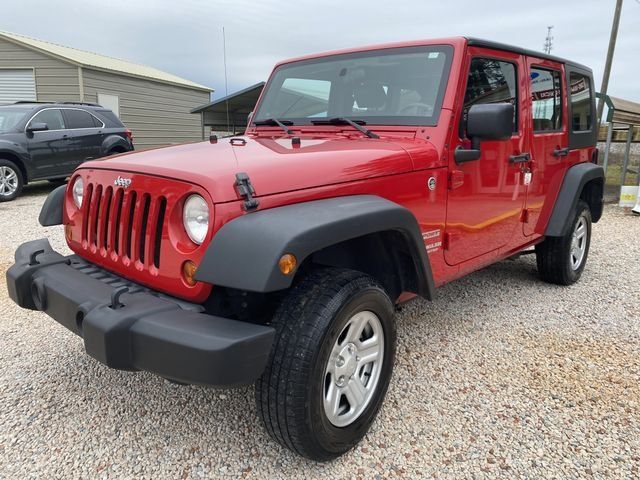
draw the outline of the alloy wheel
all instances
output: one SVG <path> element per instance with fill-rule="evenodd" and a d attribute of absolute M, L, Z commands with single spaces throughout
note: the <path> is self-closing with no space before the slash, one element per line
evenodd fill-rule
<path fill-rule="evenodd" d="M 18 187 L 18 177 L 17 173 L 11 168 L 7 166 L 0 166 L 0 196 L 8 197 L 14 194 Z"/>
<path fill-rule="evenodd" d="M 587 221 L 584 216 L 580 216 L 575 226 L 572 238 L 570 252 L 570 263 L 573 270 L 578 270 L 580 267 L 584 258 L 587 246 L 587 236 L 588 232 L 587 225 Z"/>
<path fill-rule="evenodd" d="M 377 388 L 384 359 L 384 333 L 381 322 L 377 315 L 369 311 L 361 311 L 352 316 L 344 326 L 331 351 L 325 370 L 323 394 L 324 411 L 329 421 L 336 427 L 345 427 L 356 421 L 370 403 Z"/>

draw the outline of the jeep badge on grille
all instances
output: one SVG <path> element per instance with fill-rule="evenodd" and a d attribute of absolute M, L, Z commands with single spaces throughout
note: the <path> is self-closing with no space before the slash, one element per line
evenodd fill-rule
<path fill-rule="evenodd" d="M 132 181 L 132 180 L 128 178 L 124 178 L 120 176 L 118 176 L 114 181 L 114 185 L 117 186 L 122 187 L 126 189 L 127 188 L 131 185 Z"/>

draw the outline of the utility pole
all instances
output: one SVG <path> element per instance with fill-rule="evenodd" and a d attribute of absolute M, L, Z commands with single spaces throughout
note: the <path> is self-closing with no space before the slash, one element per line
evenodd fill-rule
<path fill-rule="evenodd" d="M 605 66 L 600 91 L 601 94 L 606 95 L 608 88 L 609 79 L 618 31 L 619 24 L 623 0 L 617 0 L 615 10 L 609 43 Z M 604 101 L 601 97 L 598 102 L 597 115 L 598 125 L 600 122 L 604 107 Z"/>
<path fill-rule="evenodd" d="M 553 47 L 553 37 L 551 34 L 551 32 L 554 27 L 552 26 L 547 26 L 547 36 L 545 40 L 544 47 L 544 51 L 546 54 L 550 54 Z"/>

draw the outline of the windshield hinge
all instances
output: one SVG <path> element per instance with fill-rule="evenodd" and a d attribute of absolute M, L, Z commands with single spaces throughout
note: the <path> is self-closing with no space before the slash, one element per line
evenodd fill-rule
<path fill-rule="evenodd" d="M 245 211 L 248 211 L 257 209 L 259 205 L 259 201 L 253 197 L 255 194 L 255 190 L 253 186 L 247 173 L 243 172 L 236 174 L 236 178 L 235 187 L 238 196 L 244 199 L 243 207 Z"/>

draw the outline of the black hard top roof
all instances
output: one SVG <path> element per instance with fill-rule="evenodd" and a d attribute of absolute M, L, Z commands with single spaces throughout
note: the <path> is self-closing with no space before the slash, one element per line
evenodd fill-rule
<path fill-rule="evenodd" d="M 507 51 L 520 54 L 549 60 L 574 66 L 587 71 L 592 72 L 592 69 L 586 66 L 573 61 L 536 51 L 530 50 L 515 46 L 487 40 L 470 37 L 466 37 L 468 45 Z"/>

